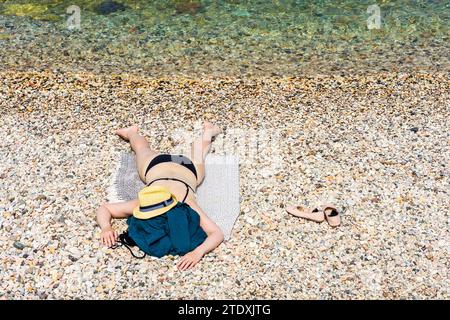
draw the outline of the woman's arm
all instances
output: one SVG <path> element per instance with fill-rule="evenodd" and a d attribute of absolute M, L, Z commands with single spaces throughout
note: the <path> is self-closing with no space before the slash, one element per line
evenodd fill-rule
<path fill-rule="evenodd" d="M 114 231 L 111 225 L 111 218 L 126 218 L 132 215 L 133 210 L 138 204 L 138 199 L 119 203 L 108 203 L 101 205 L 97 212 L 97 221 L 101 229 L 101 242 L 105 245 L 109 247 L 116 243 L 118 235 L 116 231 Z"/>
<path fill-rule="evenodd" d="M 207 237 L 202 244 L 192 251 L 183 256 L 177 264 L 178 270 L 187 270 L 195 266 L 201 259 L 205 254 L 211 251 L 220 245 L 224 240 L 224 236 L 222 231 L 206 214 L 196 203 L 190 203 L 191 208 L 195 210 L 199 214 L 200 218 L 200 225 L 207 235 Z"/>

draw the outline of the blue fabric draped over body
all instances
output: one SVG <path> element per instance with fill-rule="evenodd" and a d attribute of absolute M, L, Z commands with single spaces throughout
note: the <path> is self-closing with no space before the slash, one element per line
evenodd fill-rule
<path fill-rule="evenodd" d="M 139 219 L 132 216 L 127 220 L 129 236 L 132 238 L 140 249 L 149 255 L 157 257 L 161 257 L 167 255 L 183 255 L 191 251 L 203 243 L 207 236 L 200 224 L 200 215 L 188 205 L 180 202 L 169 211 L 161 215 L 148 219 Z"/>

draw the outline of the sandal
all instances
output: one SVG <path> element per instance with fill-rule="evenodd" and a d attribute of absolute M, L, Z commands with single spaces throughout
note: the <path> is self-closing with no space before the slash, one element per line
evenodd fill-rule
<path fill-rule="evenodd" d="M 320 223 L 324 221 L 325 219 L 325 215 L 323 211 L 318 208 L 311 209 L 300 206 L 290 206 L 286 208 L 286 210 L 289 214 L 302 218 Z"/>
<path fill-rule="evenodd" d="M 330 204 L 326 204 L 322 206 L 321 205 L 321 210 L 324 214 L 324 216 L 328 223 L 331 227 L 336 227 L 340 225 L 340 215 L 337 209 L 334 205 Z"/>

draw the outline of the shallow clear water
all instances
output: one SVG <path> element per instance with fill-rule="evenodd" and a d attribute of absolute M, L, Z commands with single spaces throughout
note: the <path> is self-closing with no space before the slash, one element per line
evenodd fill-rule
<path fill-rule="evenodd" d="M 377 6 L 372 6 L 377 1 L 334 1 L 330 0 L 312 1 L 274 0 L 247 1 L 231 0 L 225 1 L 197 0 L 117 1 L 124 5 L 124 9 L 106 14 L 113 6 L 103 6 L 103 13 L 99 9 L 102 1 L 71 0 L 29 1 L 0 1 L 0 60 L 2 69 L 32 70 L 53 69 L 68 71 L 90 71 L 98 73 L 137 73 L 152 76 L 184 75 L 189 77 L 204 76 L 246 76 L 257 75 L 300 76 L 305 74 L 358 73 L 385 71 L 449 71 L 449 1 L 378 1 Z M 66 11 L 71 4 L 79 7 L 79 21 L 77 8 Z"/>

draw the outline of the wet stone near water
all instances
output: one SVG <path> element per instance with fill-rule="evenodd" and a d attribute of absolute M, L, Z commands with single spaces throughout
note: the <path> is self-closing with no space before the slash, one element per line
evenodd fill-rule
<path fill-rule="evenodd" d="M 107 15 L 118 11 L 122 11 L 126 10 L 126 6 L 123 4 L 115 1 L 111 1 L 107 0 L 109 1 L 104 1 L 97 6 L 96 8 L 96 12 L 102 15 Z"/>

